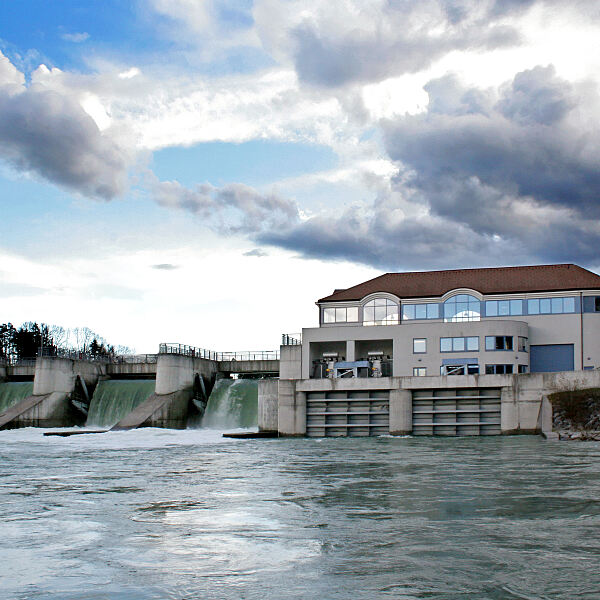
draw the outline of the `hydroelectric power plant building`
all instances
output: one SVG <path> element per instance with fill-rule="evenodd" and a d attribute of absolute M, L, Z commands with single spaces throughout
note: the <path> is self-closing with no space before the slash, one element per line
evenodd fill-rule
<path fill-rule="evenodd" d="M 347 289 L 339 289 L 319 300 L 319 327 L 303 329 L 301 338 L 284 338 L 277 395 L 278 404 L 277 427 L 280 434 L 318 436 L 360 436 L 388 434 L 443 435 L 484 435 L 547 432 L 551 431 L 551 408 L 546 397 L 551 392 L 574 387 L 598 387 L 600 360 L 600 276 L 573 264 L 554 265 L 386 274 Z M 268 395 L 267 384 L 263 384 L 263 395 Z"/>
<path fill-rule="evenodd" d="M 300 335 L 285 335 L 279 352 L 215 352 L 178 344 L 161 344 L 158 354 L 107 358 L 57 353 L 18 363 L 0 362 L 0 429 L 29 426 L 54 427 L 81 425 L 130 429 L 143 426 L 182 428 L 205 411 L 212 388 L 219 379 L 231 377 L 262 377 L 258 385 L 258 428 L 281 436 L 472 435 L 543 433 L 552 437 L 552 408 L 547 395 L 562 390 L 600 387 L 600 276 L 575 265 L 554 265 L 386 274 L 318 300 L 319 326 L 304 329 Z"/>

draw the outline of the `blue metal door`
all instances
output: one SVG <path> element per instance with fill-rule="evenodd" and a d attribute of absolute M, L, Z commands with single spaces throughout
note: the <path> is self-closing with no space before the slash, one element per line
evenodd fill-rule
<path fill-rule="evenodd" d="M 530 345 L 530 372 L 543 372 L 574 371 L 574 344 L 555 344 L 553 345 Z"/>

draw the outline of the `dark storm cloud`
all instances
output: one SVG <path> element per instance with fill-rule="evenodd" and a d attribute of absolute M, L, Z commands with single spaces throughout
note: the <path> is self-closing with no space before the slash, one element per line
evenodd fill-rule
<path fill-rule="evenodd" d="M 349 209 L 345 214 L 327 218 L 320 216 L 297 223 L 288 230 L 263 232 L 258 240 L 318 258 L 344 259 L 388 269 L 427 268 L 570 261 L 596 265 L 600 236 L 600 139 L 597 126 L 597 91 L 587 86 L 574 86 L 557 77 L 552 67 L 538 67 L 518 74 L 498 91 L 463 87 L 453 76 L 435 80 L 425 87 L 431 97 L 428 112 L 383 123 L 387 150 L 400 169 L 393 191 L 367 207 Z M 418 218 L 403 215 L 408 202 L 421 211 Z"/>
<path fill-rule="evenodd" d="M 598 95 L 586 88 L 579 96 L 570 84 L 556 77 L 553 67 L 537 67 L 519 74 L 503 89 L 494 103 L 492 97 L 475 90 L 461 90 L 459 85 L 451 76 L 431 83 L 426 88 L 430 96 L 430 110 L 422 114 L 407 117 L 383 124 L 387 150 L 391 158 L 410 171 L 409 185 L 421 195 L 435 213 L 482 227 L 481 218 L 486 211 L 510 207 L 507 198 L 525 199 L 540 206 L 561 207 L 596 217 L 600 214 L 598 196 L 600 188 L 600 139 L 594 111 Z"/>
<path fill-rule="evenodd" d="M 91 198 L 109 200 L 123 193 L 126 188 L 128 161 L 124 152 L 108 138 L 102 134 L 93 120 L 77 102 L 61 94 L 34 85 L 27 89 L 22 89 L 16 92 L 14 87 L 0 87 L 0 158 L 5 160 L 17 170 L 35 173 L 53 183 Z"/>

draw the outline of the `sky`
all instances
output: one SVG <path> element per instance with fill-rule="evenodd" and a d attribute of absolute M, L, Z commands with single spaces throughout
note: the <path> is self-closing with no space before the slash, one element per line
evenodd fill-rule
<path fill-rule="evenodd" d="M 281 335 L 319 324 L 315 300 L 385 272 L 573 262 L 599 273 L 600 223 L 600 4 L 595 0 L 280 0 L 60 0 L 8 0 L 0 3 L 0 322 L 39 321 L 70 328 L 89 327 L 115 345 L 126 345 L 141 353 L 157 352 L 159 342 L 174 342 L 221 351 L 275 349 Z"/>

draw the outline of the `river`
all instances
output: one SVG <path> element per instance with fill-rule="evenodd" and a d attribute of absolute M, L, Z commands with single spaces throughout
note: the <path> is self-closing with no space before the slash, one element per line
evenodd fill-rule
<path fill-rule="evenodd" d="M 216 431 L 204 429 L 177 431 L 149 429 L 62 438 L 43 437 L 40 429 L 0 431 L 0 598 L 26 600 L 298 599 L 575 599 L 597 600 L 600 596 L 600 443 L 546 442 L 535 436 L 472 438 L 409 438 L 226 440 Z"/>

